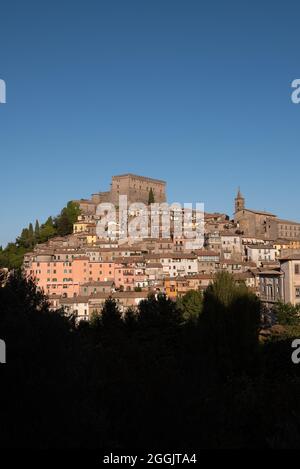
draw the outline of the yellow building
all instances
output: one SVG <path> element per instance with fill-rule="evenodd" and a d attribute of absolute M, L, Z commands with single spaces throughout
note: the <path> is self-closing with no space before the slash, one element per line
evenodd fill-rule
<path fill-rule="evenodd" d="M 164 287 L 165 293 L 169 299 L 176 299 L 178 294 L 177 283 L 176 278 L 174 278 L 166 277 L 164 280 Z"/>
<path fill-rule="evenodd" d="M 97 239 L 98 239 L 96 235 L 94 235 L 90 234 L 86 236 L 86 240 L 87 244 L 95 245 L 94 244 L 96 243 Z"/>
<path fill-rule="evenodd" d="M 290 242 L 290 249 L 300 250 L 300 240 L 294 240 Z"/>
<path fill-rule="evenodd" d="M 282 251 L 286 250 L 291 249 L 291 242 L 288 240 L 278 240 L 273 243 L 273 246 L 276 250 L 275 255 L 277 259 L 281 256 L 282 252 Z"/>
<path fill-rule="evenodd" d="M 95 230 L 95 223 L 88 222 L 78 220 L 73 226 L 73 232 L 74 234 L 83 233 L 93 233 Z"/>

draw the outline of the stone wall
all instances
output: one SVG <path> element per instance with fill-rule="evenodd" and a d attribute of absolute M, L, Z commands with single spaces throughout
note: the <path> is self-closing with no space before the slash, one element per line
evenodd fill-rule
<path fill-rule="evenodd" d="M 130 174 L 125 175 L 117 176 L 112 176 L 111 195 L 111 202 L 118 205 L 119 199 L 119 195 L 127 195 L 129 203 L 136 202 L 148 203 L 150 189 L 153 189 L 155 203 L 161 203 L 166 201 L 166 182 L 154 179 Z"/>

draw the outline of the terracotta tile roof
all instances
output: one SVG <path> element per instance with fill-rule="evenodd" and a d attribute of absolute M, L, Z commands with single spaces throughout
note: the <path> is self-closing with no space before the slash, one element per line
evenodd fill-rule
<path fill-rule="evenodd" d="M 146 265 L 146 269 L 155 268 L 163 268 L 163 265 L 161 263 L 157 263 L 153 262 L 152 264 L 151 262 Z"/>
<path fill-rule="evenodd" d="M 217 252 L 212 250 L 194 250 L 196 251 L 192 251 L 199 257 L 204 256 L 214 257 L 218 257 L 221 255 Z"/>
<path fill-rule="evenodd" d="M 271 244 L 266 245 L 262 244 L 255 244 L 251 245 L 252 244 L 245 246 L 250 249 L 261 249 L 259 250 L 266 249 L 277 249 Z"/>
<path fill-rule="evenodd" d="M 114 259 L 114 263 L 117 264 L 133 264 L 140 263 L 144 264 L 145 262 L 145 260 L 143 256 L 125 256 L 123 257 L 117 257 Z"/>
<path fill-rule="evenodd" d="M 80 285 L 80 286 L 85 287 L 90 287 L 88 286 L 95 287 L 99 286 L 100 287 L 105 286 L 112 287 L 114 285 L 114 281 L 113 280 L 109 280 L 107 281 L 102 281 L 96 282 L 98 281 L 91 282 L 87 282 Z"/>
<path fill-rule="evenodd" d="M 139 299 L 139 298 L 143 299 L 148 297 L 149 292 L 147 291 L 136 292 L 134 291 L 126 291 L 122 292 L 118 292 L 108 293 L 102 292 L 94 294 L 88 297 L 90 300 L 105 299 L 110 297 L 114 299 L 123 299 L 130 298 Z"/>
<path fill-rule="evenodd" d="M 260 215 L 264 215 L 274 217 L 275 217 L 277 216 L 269 212 L 256 210 L 247 208 L 244 208 L 246 209 L 242 209 L 246 212 L 248 211 L 249 212 Z"/>
<path fill-rule="evenodd" d="M 275 220 L 279 223 L 287 224 L 298 225 L 300 226 L 300 222 L 288 220 L 282 219 L 277 218 L 279 219 Z"/>
<path fill-rule="evenodd" d="M 76 296 L 78 297 L 66 298 L 60 297 L 59 300 L 61 305 L 73 304 L 77 304 L 81 303 L 88 304 L 88 297 L 86 296 Z"/>
<path fill-rule="evenodd" d="M 284 261 L 299 260 L 300 260 L 300 253 L 298 254 L 291 254 L 283 257 L 278 260 L 282 262 Z"/>

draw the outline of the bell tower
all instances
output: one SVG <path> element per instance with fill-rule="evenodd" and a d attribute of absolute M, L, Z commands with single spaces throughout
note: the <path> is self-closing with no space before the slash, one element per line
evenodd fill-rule
<path fill-rule="evenodd" d="M 241 193 L 240 189 L 239 187 L 237 195 L 235 199 L 235 213 L 239 212 L 240 211 L 245 209 L 245 199 Z"/>

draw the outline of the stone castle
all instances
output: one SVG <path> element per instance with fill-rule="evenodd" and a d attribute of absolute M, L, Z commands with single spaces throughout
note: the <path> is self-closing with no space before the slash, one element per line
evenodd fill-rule
<path fill-rule="evenodd" d="M 152 190 L 155 202 L 160 203 L 166 202 L 166 182 L 161 180 L 128 173 L 126 174 L 116 176 L 112 176 L 111 187 L 109 191 L 92 194 L 91 199 L 84 199 L 76 200 L 83 212 L 90 213 L 95 213 L 98 204 L 106 202 L 118 205 L 120 195 L 126 195 L 128 199 L 128 204 L 136 202 L 141 202 L 148 205 L 149 195 Z"/>

